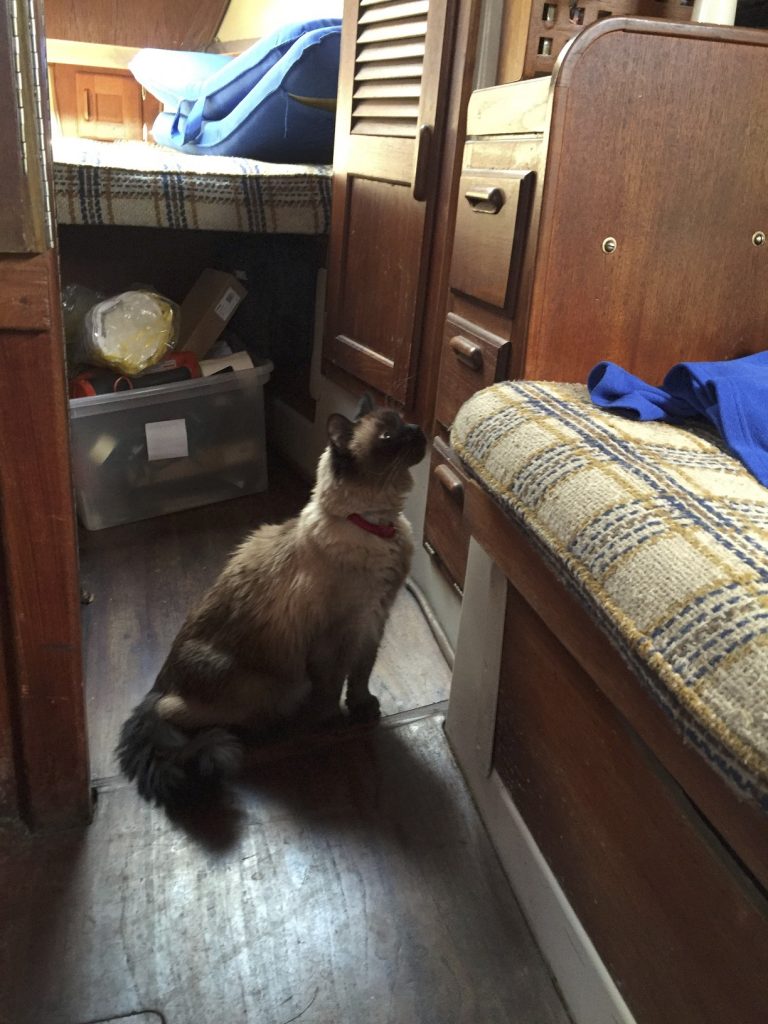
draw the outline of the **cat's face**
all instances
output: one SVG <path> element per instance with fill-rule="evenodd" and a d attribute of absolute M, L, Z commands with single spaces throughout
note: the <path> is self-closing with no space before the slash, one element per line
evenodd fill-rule
<path fill-rule="evenodd" d="M 422 430 L 416 425 L 406 423 L 398 412 L 383 408 L 372 408 L 368 412 L 364 406 L 361 414 L 353 421 L 338 414 L 331 415 L 328 422 L 328 433 L 331 446 L 332 466 L 335 473 L 346 478 L 354 477 L 371 479 L 387 477 L 391 480 L 400 471 L 405 472 L 423 459 L 426 449 L 426 438 Z"/>

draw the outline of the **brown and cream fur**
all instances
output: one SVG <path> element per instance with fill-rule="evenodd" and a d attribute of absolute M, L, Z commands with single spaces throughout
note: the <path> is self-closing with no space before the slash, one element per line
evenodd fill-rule
<path fill-rule="evenodd" d="M 347 707 L 352 718 L 369 719 L 378 716 L 378 702 L 367 687 L 390 608 L 409 571 L 413 545 L 410 528 L 401 511 L 412 484 L 410 468 L 425 455 L 425 435 L 391 410 L 375 409 L 364 403 L 354 422 L 336 414 L 328 420 L 329 445 L 321 457 L 311 498 L 298 517 L 278 525 L 265 525 L 253 532 L 234 554 L 198 608 L 184 622 L 151 691 L 124 724 L 117 752 L 122 769 L 145 797 L 165 804 L 185 793 L 196 779 L 233 773 L 239 761 L 239 745 L 228 728 L 260 729 L 302 712 L 316 722 L 337 715 L 345 681 Z M 394 525 L 394 535 L 388 538 L 369 532 L 347 519 L 354 512 L 371 522 Z"/>

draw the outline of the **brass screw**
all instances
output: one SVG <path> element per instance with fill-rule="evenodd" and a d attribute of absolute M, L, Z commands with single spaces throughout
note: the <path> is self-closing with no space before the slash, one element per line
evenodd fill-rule
<path fill-rule="evenodd" d="M 756 231 L 752 237 L 752 241 L 753 245 L 758 246 L 762 246 L 766 240 L 766 236 L 765 232 L 761 231 Z"/>
<path fill-rule="evenodd" d="M 603 240 L 602 245 L 602 251 L 607 254 L 613 253 L 617 247 L 617 242 L 615 238 L 609 236 Z"/>

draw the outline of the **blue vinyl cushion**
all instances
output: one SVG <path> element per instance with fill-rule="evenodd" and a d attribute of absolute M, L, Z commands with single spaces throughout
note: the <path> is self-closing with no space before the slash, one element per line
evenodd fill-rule
<path fill-rule="evenodd" d="M 341 19 L 319 19 L 314 22 L 288 26 L 252 47 L 217 71 L 201 85 L 195 101 L 182 101 L 174 112 L 167 111 L 159 115 L 153 127 L 155 141 L 189 153 L 239 156 L 276 162 L 328 163 L 332 157 L 341 27 Z"/>
<path fill-rule="evenodd" d="M 195 98 L 197 102 L 192 112 L 195 119 L 211 121 L 220 120 L 232 112 L 237 105 L 290 50 L 307 33 L 322 29 L 340 30 L 341 19 L 315 19 L 311 21 L 288 24 L 258 41 L 208 78 Z M 188 136 L 184 141 L 192 141 Z"/>
<path fill-rule="evenodd" d="M 134 77 L 149 93 L 161 101 L 165 107 L 175 111 L 183 103 L 194 103 L 204 83 L 213 75 L 232 63 L 234 58 L 228 55 L 146 48 L 140 51 L 133 57 L 128 66 Z"/>

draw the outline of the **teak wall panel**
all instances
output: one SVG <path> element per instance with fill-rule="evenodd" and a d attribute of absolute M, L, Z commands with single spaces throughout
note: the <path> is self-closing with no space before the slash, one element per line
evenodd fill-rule
<path fill-rule="evenodd" d="M 17 808 L 33 825 L 62 826 L 87 820 L 90 810 L 81 663 L 78 572 L 61 324 L 55 253 L 23 258 L 0 258 L 0 308 L 21 309 L 25 315 L 7 316 L 0 326 L 0 541 L 2 545 L 0 631 L 4 651 L 0 679 L 5 685 L 0 716 L 4 748 L 14 752 L 16 794 L 6 793 L 0 812 L 14 813 Z M 8 767 L 3 763 L 0 783 L 8 781 Z"/>
<path fill-rule="evenodd" d="M 566 57 L 556 82 L 524 374 L 528 378 L 583 380 L 598 359 L 613 359 L 654 381 L 679 360 L 723 357 L 722 337 L 727 336 L 727 357 L 764 348 L 768 322 L 768 245 L 753 245 L 753 233 L 768 230 L 768 164 L 764 142 L 768 135 L 768 93 L 763 87 L 767 65 L 765 33 L 697 26 L 623 22 L 617 18 L 579 36 Z M 610 236 L 616 240 L 615 252 L 604 253 L 601 242 Z"/>
<path fill-rule="evenodd" d="M 493 763 L 638 1022 L 649 1024 L 721 1024 L 725 1020 L 762 1024 L 768 987 L 768 903 L 716 838 L 624 720 L 512 587 L 509 590 Z"/>
<path fill-rule="evenodd" d="M 96 2 L 84 3 L 77 0 L 45 0 L 46 32 L 50 38 L 117 45 L 177 49 L 204 49 L 214 38 L 228 5 L 228 0 L 208 0 L 202 3 L 191 0 L 176 0 L 166 3 L 158 3 L 153 0 L 135 0 L 131 4 L 115 2 Z"/>

